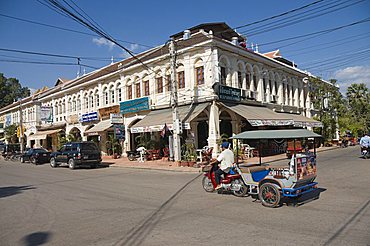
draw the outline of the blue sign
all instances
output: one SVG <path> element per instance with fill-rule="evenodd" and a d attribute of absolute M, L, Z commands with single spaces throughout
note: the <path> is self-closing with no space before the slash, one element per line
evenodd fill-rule
<path fill-rule="evenodd" d="M 140 112 L 138 111 L 148 110 L 149 108 L 149 98 L 147 97 L 143 97 L 145 98 L 141 98 L 127 101 L 123 102 L 120 103 L 120 113 L 122 114 Z"/>
<path fill-rule="evenodd" d="M 87 113 L 82 115 L 80 119 L 80 122 L 88 122 L 98 120 L 98 112 L 90 112 L 92 113 Z"/>
<path fill-rule="evenodd" d="M 7 115 L 6 116 L 5 127 L 12 125 L 11 124 L 11 115 L 9 114 Z"/>
<path fill-rule="evenodd" d="M 125 137 L 125 129 L 124 125 L 114 125 L 114 134 L 116 139 L 124 139 Z"/>
<path fill-rule="evenodd" d="M 237 88 L 235 88 L 223 85 L 220 84 L 218 88 L 218 95 L 220 100 L 231 101 L 235 101 L 240 102 L 241 100 L 241 89 Z"/>

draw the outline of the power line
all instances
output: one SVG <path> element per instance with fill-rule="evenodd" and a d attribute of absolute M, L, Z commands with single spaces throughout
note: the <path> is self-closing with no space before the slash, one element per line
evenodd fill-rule
<path fill-rule="evenodd" d="M 344 25 L 337 27 L 320 31 L 315 32 L 307 34 L 297 36 L 283 39 L 275 41 L 265 43 L 258 45 L 260 46 L 264 46 L 273 44 L 287 41 L 301 38 L 305 37 L 309 37 L 309 36 L 325 34 L 342 29 L 352 26 L 364 23 L 370 21 L 370 17 L 355 22 L 345 25 Z"/>
<path fill-rule="evenodd" d="M 253 25 L 257 24 L 270 20 L 283 16 L 284 16 L 291 13 L 296 12 L 303 9 L 307 8 L 311 6 L 319 3 L 325 0 L 319 0 L 314 2 L 303 6 L 286 12 L 273 16 L 257 21 L 247 24 L 235 27 L 234 28 L 234 29 L 238 29 Z"/>
<path fill-rule="evenodd" d="M 14 60 L 0 59 L 0 62 L 19 63 L 30 64 L 51 65 L 59 65 L 68 66 L 72 65 L 74 66 L 76 65 L 90 68 L 97 69 L 99 69 L 98 68 L 88 65 L 80 63 L 70 63 L 52 62 L 48 62 L 34 61 L 18 60 Z"/>
<path fill-rule="evenodd" d="M 17 17 L 7 15 L 3 14 L 0 13 L 0 16 L 7 18 L 16 20 L 32 24 L 43 26 L 47 27 L 61 30 L 76 33 L 91 36 L 95 37 L 99 37 L 101 36 L 97 35 L 80 31 L 66 28 L 48 24 L 43 23 L 31 20 L 29 20 Z M 118 39 L 116 40 L 121 42 L 133 45 L 137 45 L 148 48 L 153 48 L 153 46 L 151 46 L 139 43 L 129 41 L 125 40 Z"/>
<path fill-rule="evenodd" d="M 247 37 L 253 36 L 264 33 L 274 30 L 278 30 L 278 29 L 296 24 L 308 20 L 322 16 L 327 14 L 331 14 L 334 12 L 341 10 L 345 8 L 351 7 L 364 1 L 366 0 L 359 0 L 359 1 L 352 3 L 348 3 L 348 1 L 346 1 L 342 2 L 330 7 L 321 10 L 314 13 L 304 15 L 300 14 L 299 15 L 301 15 L 297 18 L 290 20 L 286 20 L 280 23 L 274 23 L 273 25 L 269 24 L 270 25 L 264 25 L 267 26 L 265 29 L 257 30 L 255 32 L 247 33 Z M 347 5 L 339 7 L 335 9 L 332 8 L 339 6 L 344 4 L 348 4 Z M 291 18 L 298 15 L 295 15 L 290 17 Z M 323 11 L 327 11 L 323 13 L 321 13 Z"/>
<path fill-rule="evenodd" d="M 57 9 L 57 12 L 60 11 L 68 15 L 69 19 L 70 18 L 81 25 L 85 26 L 86 27 L 92 31 L 96 33 L 102 37 L 110 41 L 118 46 L 124 50 L 135 59 L 140 62 L 143 66 L 151 70 L 146 64 L 131 51 L 122 45 L 117 42 L 113 37 L 103 30 L 92 23 L 82 14 L 72 7 L 72 10 L 76 13 L 74 13 L 61 3 L 57 0 L 44 0 L 44 2 L 51 6 L 52 6 Z M 64 0 L 63 1 L 66 3 L 66 1 Z M 66 4 L 70 6 L 68 3 Z"/>

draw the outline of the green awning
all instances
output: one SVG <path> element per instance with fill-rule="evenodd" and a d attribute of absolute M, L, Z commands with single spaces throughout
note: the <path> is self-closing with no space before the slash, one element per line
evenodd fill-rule
<path fill-rule="evenodd" d="M 322 136 L 311 131 L 304 129 L 287 129 L 285 130 L 265 130 L 247 131 L 243 132 L 232 137 L 230 138 L 235 139 L 290 139 L 309 138 L 318 138 Z"/>

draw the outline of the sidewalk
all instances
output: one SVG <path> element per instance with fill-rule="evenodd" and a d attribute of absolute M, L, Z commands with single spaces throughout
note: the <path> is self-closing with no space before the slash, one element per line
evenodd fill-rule
<path fill-rule="evenodd" d="M 167 161 L 163 160 L 147 161 L 143 162 L 133 161 L 129 161 L 126 157 L 122 157 L 118 159 L 113 159 L 109 156 L 104 156 L 102 164 L 105 165 L 109 165 L 109 167 L 137 168 L 140 169 L 163 170 L 179 172 L 201 172 L 201 168 L 189 167 L 182 167 L 178 166 L 176 162 Z M 262 157 L 262 162 L 266 163 L 267 162 L 273 162 L 281 160 L 285 160 L 289 161 L 286 156 L 286 154 L 280 154 L 278 155 L 270 156 L 266 157 Z M 244 165 L 255 164 L 259 164 L 259 157 L 254 157 L 243 161 Z M 341 148 L 337 146 L 331 147 L 321 147 L 315 150 L 318 152 L 321 152 Z"/>

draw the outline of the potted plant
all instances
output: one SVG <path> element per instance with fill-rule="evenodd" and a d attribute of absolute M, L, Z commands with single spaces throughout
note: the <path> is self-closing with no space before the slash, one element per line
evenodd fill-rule
<path fill-rule="evenodd" d="M 182 147 L 182 157 L 181 166 L 188 166 L 192 167 L 196 163 L 197 155 L 194 144 L 191 142 L 186 142 Z"/>

